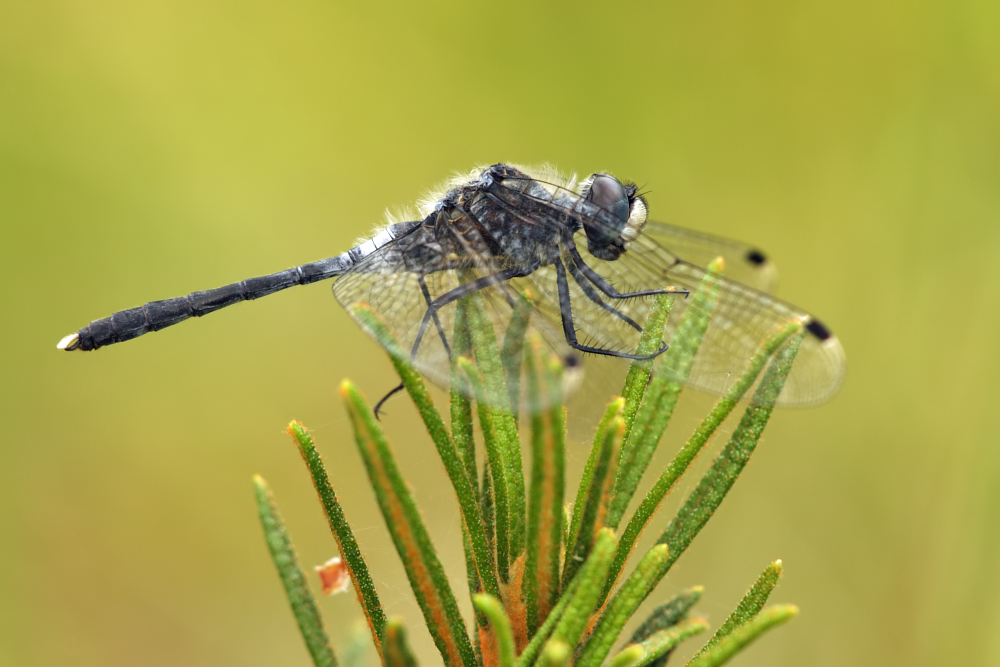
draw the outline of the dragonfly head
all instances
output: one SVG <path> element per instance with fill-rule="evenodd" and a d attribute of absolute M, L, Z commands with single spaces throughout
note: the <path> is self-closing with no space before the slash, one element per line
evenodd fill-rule
<path fill-rule="evenodd" d="M 644 198 L 637 194 L 637 187 L 631 183 L 623 183 L 609 174 L 597 173 L 585 180 L 581 188 L 581 194 L 585 200 L 601 208 L 611 215 L 602 217 L 611 222 L 585 221 L 583 226 L 588 240 L 588 249 L 591 254 L 599 259 L 610 261 L 616 260 L 641 233 L 647 218 L 647 206 Z"/>

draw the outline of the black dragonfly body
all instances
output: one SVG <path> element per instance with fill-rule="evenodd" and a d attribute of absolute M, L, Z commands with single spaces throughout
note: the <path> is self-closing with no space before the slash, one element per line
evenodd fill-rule
<path fill-rule="evenodd" d="M 713 393 L 723 393 L 731 379 L 770 335 L 796 318 L 809 330 L 778 404 L 797 405 L 821 402 L 836 392 L 844 372 L 844 354 L 838 339 L 821 323 L 803 310 L 772 297 L 776 273 L 762 252 L 747 245 L 647 220 L 647 204 L 634 185 L 600 172 L 579 183 L 552 173 L 497 164 L 453 181 L 449 190 L 423 209 L 422 219 L 392 224 L 372 238 L 336 257 L 178 298 L 151 302 L 91 323 L 58 343 L 61 350 L 90 350 L 131 339 L 242 301 L 255 299 L 292 286 L 334 278 L 333 294 L 350 313 L 357 304 L 367 304 L 382 317 L 395 339 L 406 346 L 416 367 L 439 384 L 447 385 L 451 375 L 451 339 L 457 302 L 464 296 L 479 295 L 499 335 L 528 295 L 531 327 L 567 362 L 582 353 L 636 360 L 635 350 L 654 295 L 676 293 L 665 338 L 672 334 L 685 311 L 699 306 L 685 296 L 705 278 L 705 265 L 721 255 L 728 277 L 718 280 L 719 295 L 703 342 L 685 382 Z M 664 353 L 664 343 L 650 358 Z"/>

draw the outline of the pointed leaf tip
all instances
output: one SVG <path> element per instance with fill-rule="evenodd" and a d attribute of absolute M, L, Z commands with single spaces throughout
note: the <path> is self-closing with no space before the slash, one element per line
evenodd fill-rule
<path fill-rule="evenodd" d="M 770 595 L 777 584 L 782 572 L 781 560 L 771 563 L 760 575 L 741 600 L 737 607 L 706 644 L 694 657 L 697 658 L 708 653 L 729 636 L 743 627 L 753 622 L 760 614 Z"/>
<path fill-rule="evenodd" d="M 542 664 L 548 667 L 560 667 L 568 664 L 571 654 L 570 647 L 568 643 L 560 641 L 550 641 L 546 646 L 542 655 Z"/>
<path fill-rule="evenodd" d="M 799 614 L 799 608 L 793 605 L 777 605 L 765 609 L 753 619 L 737 628 L 730 634 L 700 652 L 688 663 L 688 667 L 714 667 L 724 664 L 749 644 L 774 627 L 790 620 Z"/>
<path fill-rule="evenodd" d="M 346 399 L 350 394 L 356 391 L 354 384 L 348 379 L 344 379 L 341 383 L 339 387 L 339 391 L 342 397 Z"/>
<path fill-rule="evenodd" d="M 629 645 L 611 659 L 609 663 L 609 667 L 631 667 L 639 663 L 645 655 L 645 651 L 641 646 L 635 645 Z"/>
<path fill-rule="evenodd" d="M 417 667 L 417 662 L 409 643 L 405 627 L 402 620 L 396 617 L 387 619 L 386 626 L 385 657 L 383 662 L 386 667 Z"/>

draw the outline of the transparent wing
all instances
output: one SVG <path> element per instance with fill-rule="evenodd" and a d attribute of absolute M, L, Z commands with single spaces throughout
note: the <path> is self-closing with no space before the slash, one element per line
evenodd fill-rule
<path fill-rule="evenodd" d="M 845 356 L 839 340 L 805 310 L 728 278 L 721 278 L 718 284 L 719 298 L 711 313 L 701 313 L 709 317 L 709 325 L 686 381 L 689 385 L 717 394 L 724 393 L 743 369 L 750 358 L 771 335 L 794 319 L 804 322 L 808 330 L 778 403 L 784 406 L 808 405 L 828 400 L 839 388 L 845 369 Z M 588 264 L 610 282 L 641 289 L 650 286 L 673 286 L 694 291 L 706 276 L 706 269 L 678 257 L 649 238 L 640 237 L 625 254 L 612 263 L 589 259 Z M 669 341 L 683 317 L 691 315 L 697 306 L 692 299 L 675 298 L 664 338 Z M 620 306 L 622 311 L 640 323 L 645 321 L 652 301 L 646 298 L 627 301 Z M 670 353 L 668 349 L 661 367 L 670 370 Z"/>
<path fill-rule="evenodd" d="M 395 339 L 411 357 L 413 365 L 434 383 L 446 388 L 451 385 L 452 353 L 455 348 L 456 318 L 460 297 L 475 294 L 486 318 L 493 325 L 498 347 L 502 349 L 512 325 L 522 319 L 523 308 L 517 290 L 522 287 L 499 277 L 509 266 L 491 256 L 473 230 L 462 230 L 457 225 L 444 239 L 434 236 L 432 230 L 424 227 L 377 250 L 363 259 L 334 283 L 333 294 L 351 315 L 355 306 L 367 305 L 379 315 Z M 527 328 L 514 332 L 522 343 L 527 335 L 537 334 L 548 348 L 563 360 L 573 356 L 561 332 L 545 319 L 529 311 Z M 430 272 L 416 272 L 417 264 Z M 431 303 L 437 304 L 433 310 L 429 309 Z"/>
<path fill-rule="evenodd" d="M 647 298 L 624 300 L 611 300 L 585 277 L 575 274 L 569 261 L 564 261 L 564 297 L 560 294 L 558 270 L 552 265 L 539 268 L 529 276 L 515 280 L 522 292 L 530 295 L 536 311 L 556 328 L 563 330 L 564 310 L 568 315 L 568 321 L 579 344 L 622 355 L 632 354 L 637 347 L 652 301 Z M 624 281 L 617 281 L 617 287 L 628 288 Z"/>
<path fill-rule="evenodd" d="M 595 258 L 585 250 L 577 251 L 582 261 L 618 292 L 627 293 L 669 287 L 695 289 L 705 276 L 707 263 L 721 255 L 727 260 L 725 277 L 719 281 L 719 299 L 711 313 L 700 313 L 709 318 L 709 326 L 686 381 L 690 385 L 717 394 L 724 393 L 759 347 L 775 332 L 795 319 L 804 322 L 808 331 L 778 403 L 785 406 L 813 404 L 827 400 L 838 390 L 845 371 L 845 356 L 839 340 L 805 310 L 782 301 L 756 288 L 773 289 L 776 275 L 763 256 L 748 245 L 660 223 L 648 223 L 646 228 L 617 259 L 607 261 Z M 621 299 L 602 297 L 603 305 L 592 302 L 581 285 L 571 287 L 574 328 L 579 336 L 602 342 L 611 350 L 633 350 L 640 335 L 624 318 L 642 325 L 647 319 L 652 301 L 650 297 Z M 579 219 L 591 227 L 609 219 L 608 212 L 583 201 L 579 194 L 556 183 L 512 179 L 511 191 L 551 210 L 551 220 Z M 552 270 L 544 267 L 527 278 L 545 298 L 538 308 L 553 320 L 561 311 Z M 664 339 L 671 340 L 683 316 L 698 307 L 693 300 L 675 298 Z M 579 230 L 567 246 L 587 249 L 587 235 Z M 661 366 L 670 369 L 670 359 L 668 350 Z M 613 307 L 619 315 L 609 314 L 607 306 Z M 751 284 L 731 279 L 735 275 Z"/>
<path fill-rule="evenodd" d="M 650 237 L 673 254 L 696 266 L 706 266 L 717 257 L 723 257 L 725 265 L 725 273 L 730 279 L 760 291 L 773 294 L 776 290 L 778 277 L 776 268 L 763 251 L 746 243 L 703 233 L 662 222 L 648 221 L 642 233 Z"/>
<path fill-rule="evenodd" d="M 729 260 L 728 269 L 752 285 L 725 278 L 718 281 L 719 300 L 711 312 L 696 313 L 696 300 L 675 297 L 664 339 L 670 341 L 683 317 L 699 314 L 709 319 L 708 329 L 686 381 L 690 385 L 717 394 L 724 393 L 761 345 L 774 333 L 794 319 L 806 323 L 807 335 L 779 400 L 779 405 L 803 405 L 824 401 L 836 392 L 844 373 L 844 353 L 837 338 L 807 312 L 750 286 L 772 288 L 773 279 L 750 254 L 749 246 L 653 222 L 614 260 L 601 260 L 589 253 L 585 231 L 570 232 L 581 224 L 593 226 L 609 216 L 563 186 L 520 177 L 505 179 L 500 187 L 476 200 L 483 204 L 475 220 L 463 210 L 452 210 L 433 224 L 425 224 L 368 255 L 334 283 L 334 294 L 350 313 L 355 305 L 366 303 L 380 315 L 398 342 L 411 353 L 415 367 L 441 386 L 449 386 L 459 299 L 473 293 L 480 295 L 484 314 L 493 325 L 500 347 L 520 316 L 515 307 L 520 294 L 528 295 L 531 303 L 528 331 L 536 331 L 553 352 L 563 359 L 573 358 L 571 347 L 590 346 L 611 354 L 631 353 L 636 348 L 654 298 L 629 294 L 670 287 L 695 290 L 705 277 L 704 264 L 720 255 Z M 517 244 L 528 244 L 537 259 L 518 265 L 508 250 Z M 669 349 L 659 366 L 670 373 Z M 510 225 L 535 232 L 513 234 Z M 692 259 L 678 253 L 683 247 Z M 502 227 L 496 224 L 506 214 Z"/>

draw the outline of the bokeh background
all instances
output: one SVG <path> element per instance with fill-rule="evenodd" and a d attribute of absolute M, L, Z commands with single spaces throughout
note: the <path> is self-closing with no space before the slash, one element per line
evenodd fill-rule
<path fill-rule="evenodd" d="M 847 381 L 835 401 L 815 409 L 777 412 L 753 461 L 719 513 L 653 597 L 660 599 L 697 582 L 708 588 L 699 609 L 718 625 L 769 560 L 783 558 L 787 572 L 773 600 L 800 604 L 802 615 L 740 657 L 743 665 L 997 664 L 1000 660 L 1000 416 L 1000 4 L 983 1 L 567 3 L 404 3 L 38 0 L 0 3 L 0 378 L 0 663 L 7 665 L 306 665 L 308 660 L 260 536 L 249 478 L 258 471 L 270 480 L 306 567 L 326 560 L 336 549 L 284 424 L 295 417 L 313 428 L 390 612 L 407 617 L 426 665 L 438 661 L 366 483 L 335 387 L 343 376 L 353 378 L 373 397 L 394 384 L 386 358 L 339 308 L 324 283 L 294 290 L 94 354 L 62 354 L 53 347 L 61 336 L 114 311 L 341 253 L 382 219 L 384 209 L 405 206 L 455 171 L 501 160 L 550 163 L 582 173 L 606 169 L 647 185 L 654 217 L 755 242 L 770 252 L 782 272 L 781 296 L 813 309 L 842 337 L 850 361 Z M 408 402 L 399 399 L 385 423 L 458 590 L 463 590 L 457 511 L 440 465 Z M 332 636 L 342 646 L 357 632 L 358 603 L 348 594 L 320 601 Z M 662 463 L 712 401 L 688 394 L 663 447 Z M 586 452 L 578 444 L 571 457 L 577 471 Z"/>

